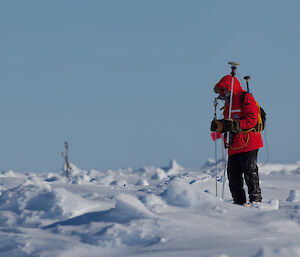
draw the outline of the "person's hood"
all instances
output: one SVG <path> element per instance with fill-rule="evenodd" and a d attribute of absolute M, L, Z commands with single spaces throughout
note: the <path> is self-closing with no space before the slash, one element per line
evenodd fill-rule
<path fill-rule="evenodd" d="M 220 88 L 221 89 L 228 89 L 226 90 L 231 91 L 232 80 L 232 76 L 230 75 L 226 75 L 215 85 L 214 90 L 217 94 Z M 233 94 L 237 94 L 243 90 L 238 79 L 235 77 L 234 76 L 233 90 Z"/>

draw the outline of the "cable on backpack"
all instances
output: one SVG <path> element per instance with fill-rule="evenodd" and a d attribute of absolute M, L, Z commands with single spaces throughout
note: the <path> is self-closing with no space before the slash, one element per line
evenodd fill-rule
<path fill-rule="evenodd" d="M 267 127 L 265 124 L 265 133 L 264 135 L 265 141 L 267 152 L 267 157 L 264 163 L 260 166 L 258 167 L 261 168 L 263 167 L 268 163 L 269 159 L 269 148 L 267 138 L 267 131 L 266 127 Z"/>

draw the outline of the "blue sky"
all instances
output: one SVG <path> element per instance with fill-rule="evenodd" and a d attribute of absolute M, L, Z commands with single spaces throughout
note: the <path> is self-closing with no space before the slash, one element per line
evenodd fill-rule
<path fill-rule="evenodd" d="M 70 161 L 85 169 L 104 169 L 124 167 L 138 167 L 148 165 L 165 166 L 171 158 L 175 158 L 185 167 L 201 166 L 207 159 L 214 157 L 214 147 L 210 137 L 209 125 L 213 115 L 214 84 L 230 71 L 227 61 L 240 61 L 239 74 L 251 76 L 250 86 L 255 97 L 265 109 L 268 115 L 267 134 L 270 154 L 269 162 L 294 162 L 299 160 L 299 140 L 297 136 L 300 126 L 300 122 L 297 118 L 300 89 L 298 76 L 299 70 L 300 22 L 299 13 L 300 1 L 191 1 L 166 0 L 92 1 L 63 0 L 37 1 L 0 1 L 0 117 L 1 121 L 0 136 L 0 168 L 26 172 L 33 171 L 56 171 L 61 168 L 63 160 L 59 153 L 63 152 L 65 139 L 70 142 Z M 264 148 L 260 153 L 260 160 L 265 161 L 268 152 Z"/>

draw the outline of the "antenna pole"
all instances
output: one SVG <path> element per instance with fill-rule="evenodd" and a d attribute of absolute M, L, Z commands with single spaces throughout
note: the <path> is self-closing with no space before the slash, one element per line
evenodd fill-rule
<path fill-rule="evenodd" d="M 236 74 L 235 71 L 236 71 L 236 67 L 241 63 L 235 62 L 228 62 L 229 65 L 231 65 L 231 74 L 232 78 L 231 89 L 230 103 L 229 108 L 229 112 L 228 119 L 231 119 L 232 103 L 233 94 L 234 86 L 234 78 Z M 228 152 L 230 137 L 230 133 L 228 130 L 226 137 L 226 146 L 225 144 L 226 152 L 225 162 L 224 169 L 223 178 L 222 195 L 222 199 L 224 199 L 224 194 L 226 178 L 226 174 L 228 159 Z"/>

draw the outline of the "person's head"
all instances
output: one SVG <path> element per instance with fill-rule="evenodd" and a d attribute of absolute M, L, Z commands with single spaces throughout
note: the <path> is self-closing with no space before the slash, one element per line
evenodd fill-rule
<path fill-rule="evenodd" d="M 231 93 L 231 91 L 226 88 L 222 88 L 216 87 L 214 89 L 215 93 L 219 94 L 220 97 L 230 97 Z"/>
<path fill-rule="evenodd" d="M 214 89 L 215 93 L 219 94 L 219 98 L 221 99 L 225 99 L 230 97 L 231 93 L 232 77 L 231 75 L 226 75 L 215 85 Z M 240 83 L 236 77 L 234 77 L 233 89 L 233 93 L 234 95 L 243 90 L 240 85 Z"/>

